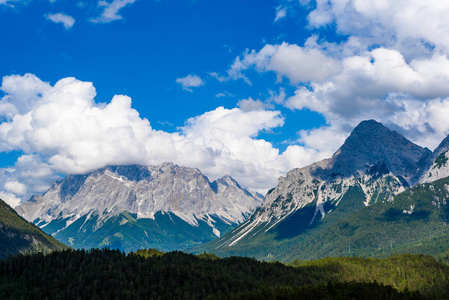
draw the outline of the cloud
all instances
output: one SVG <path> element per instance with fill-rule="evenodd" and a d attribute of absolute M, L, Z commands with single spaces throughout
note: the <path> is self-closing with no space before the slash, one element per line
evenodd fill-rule
<path fill-rule="evenodd" d="M 102 9 L 103 9 L 103 11 L 99 17 L 90 19 L 91 22 L 96 23 L 108 23 L 113 21 L 120 20 L 123 18 L 119 13 L 120 10 L 129 4 L 133 4 L 136 0 L 114 0 L 111 2 L 103 1 L 99 1 L 98 3 L 98 7 Z"/>
<path fill-rule="evenodd" d="M 24 154 L 12 167 L 0 170 L 0 186 L 13 200 L 44 191 L 62 173 L 84 173 L 109 164 L 157 164 L 167 161 L 199 168 L 212 179 L 228 174 L 236 178 L 243 186 L 261 191 L 276 184 L 276 178 L 292 168 L 301 166 L 331 155 L 342 143 L 354 126 L 363 119 L 375 118 L 421 145 L 433 149 L 449 132 L 449 26 L 446 20 L 449 11 L 448 4 L 438 1 L 423 1 L 325 0 L 311 1 L 284 1 L 277 8 L 277 20 L 294 16 L 289 10 L 295 5 L 307 5 L 310 36 L 303 45 L 286 43 L 268 44 L 258 49 L 248 49 L 235 59 L 225 73 L 210 72 L 209 76 L 221 82 L 240 79 L 251 85 L 252 72 L 276 74 L 279 92 L 270 92 L 270 98 L 265 101 L 250 98 L 239 101 L 237 108 L 227 109 L 220 107 L 189 119 L 184 126 L 171 133 L 154 129 L 132 106 L 130 97 L 118 94 L 108 103 L 100 104 L 95 102 L 96 92 L 92 83 L 65 77 L 52 86 L 33 75 L 3 77 L 2 90 L 6 94 L 0 101 L 0 115 L 5 121 L 0 124 L 0 151 L 21 150 Z M 258 136 L 262 133 L 284 125 L 284 117 L 273 108 L 275 104 L 294 110 L 310 110 L 324 116 L 326 126 L 298 132 L 298 145 L 289 146 L 283 153 Z M 134 1 L 100 1 L 99 6 L 104 12 L 93 22 L 107 22 L 120 19 L 120 9 Z M 194 74 L 175 80 L 187 91 L 204 84 L 204 80 Z M 320 36 L 322 27 L 337 31 L 338 43 Z"/>
<path fill-rule="evenodd" d="M 381 106 L 384 105 L 381 101 L 375 101 L 366 104 L 367 110 L 359 115 L 355 115 L 346 118 L 337 113 L 329 112 L 324 114 L 326 119 L 327 125 L 319 128 L 308 130 L 302 130 L 298 133 L 299 137 L 298 142 L 321 153 L 325 152 L 332 153 L 341 145 L 352 130 L 360 121 L 373 118 L 381 122 L 388 127 L 399 132 L 412 141 L 423 147 L 427 147 L 432 150 L 436 148 L 441 141 L 449 134 L 449 123 L 447 117 L 449 113 L 449 98 L 429 100 L 424 102 L 420 100 L 412 99 L 407 98 L 407 95 L 389 95 L 385 101 L 391 105 L 392 109 L 388 111 L 384 109 L 376 110 L 376 104 Z M 352 104 L 348 101 L 347 105 Z"/>
<path fill-rule="evenodd" d="M 276 22 L 281 19 L 285 18 L 287 14 L 287 7 L 281 5 L 277 7 L 276 8 L 276 15 L 274 21 Z"/>
<path fill-rule="evenodd" d="M 277 94 L 275 91 L 269 90 L 270 97 L 269 98 L 267 101 L 270 103 L 280 104 L 283 105 L 287 96 L 286 91 L 285 93 L 285 88 L 281 87 L 280 86 L 279 91 Z"/>
<path fill-rule="evenodd" d="M 73 27 L 74 23 L 75 23 L 75 19 L 72 17 L 63 13 L 57 13 L 55 14 L 48 14 L 46 15 L 46 19 L 51 21 L 55 23 L 62 23 L 66 30 L 67 30 Z"/>
<path fill-rule="evenodd" d="M 328 1 L 321 0 L 316 2 L 316 7 L 308 15 L 309 25 L 313 27 L 323 27 L 335 22 L 338 32 L 348 35 L 360 37 L 368 46 L 381 45 L 399 50 L 406 56 L 427 53 L 435 47 L 448 53 L 449 43 L 447 16 L 449 12 L 449 3 L 445 1 L 430 1 L 408 0 L 389 1 L 361 0 L 350 1 L 332 0 Z"/>
<path fill-rule="evenodd" d="M 229 80 L 229 78 L 225 78 L 227 77 L 222 76 L 217 72 L 209 72 L 208 75 L 213 78 L 214 78 L 220 82 L 224 82 Z"/>
<path fill-rule="evenodd" d="M 18 205 L 21 200 L 27 200 L 33 195 L 40 195 L 48 189 L 52 183 L 62 179 L 60 175 L 52 169 L 50 165 L 44 162 L 42 156 L 38 154 L 34 154 L 30 155 L 23 155 L 19 157 L 14 166 L 0 169 L 0 186 L 4 188 L 0 191 L 0 198 L 6 201 L 9 205 L 14 206 Z"/>
<path fill-rule="evenodd" d="M 26 192 L 26 186 L 23 184 L 17 181 L 7 181 L 4 185 L 4 189 L 9 192 L 13 193 L 17 195 L 24 195 Z"/>
<path fill-rule="evenodd" d="M 227 95 L 224 93 L 220 93 L 222 92 L 218 93 L 214 96 L 217 98 L 225 97 Z"/>
<path fill-rule="evenodd" d="M 291 146 L 282 154 L 268 142 L 261 139 L 257 139 L 257 135 L 262 131 L 282 126 L 285 122 L 279 111 L 261 110 L 263 109 L 245 111 L 237 108 L 229 110 L 220 107 L 215 110 L 194 118 L 189 119 L 182 131 L 189 140 L 194 139 L 196 144 L 207 149 L 206 153 L 199 153 L 199 159 L 196 163 L 201 170 L 218 178 L 219 174 L 230 174 L 245 186 L 250 187 L 256 190 L 265 191 L 267 187 L 274 186 L 278 177 L 294 167 L 303 166 L 320 157 L 315 150 L 297 146 Z M 211 159 L 214 163 L 210 164 Z"/>
<path fill-rule="evenodd" d="M 316 81 L 320 82 L 325 80 L 330 76 L 339 72 L 340 66 L 338 61 L 325 55 L 321 50 L 313 48 L 301 47 L 293 44 L 283 43 L 278 45 L 273 45 L 267 44 L 259 51 L 252 50 L 252 51 L 247 50 L 243 55 L 243 58 L 237 57 L 228 71 L 229 78 L 236 79 L 244 79 L 247 83 L 251 83 L 244 73 L 247 69 L 255 68 L 258 72 L 274 71 L 277 73 L 279 82 L 286 76 L 292 84 L 296 84 L 302 82 Z"/>
<path fill-rule="evenodd" d="M 149 121 L 140 117 L 138 112 L 132 108 L 130 97 L 116 94 L 109 103 L 95 103 L 96 92 L 92 83 L 79 81 L 74 78 L 65 78 L 60 80 L 53 86 L 30 74 L 23 75 L 4 76 L 1 89 L 6 95 L 0 100 L 0 105 L 7 107 L 1 115 L 7 120 L 0 124 L 0 151 L 20 151 L 24 153 L 11 168 L 0 169 L 0 187 L 17 198 L 28 199 L 30 195 L 43 193 L 52 183 L 60 178 L 60 174 L 82 174 L 109 165 L 123 165 L 132 164 L 155 165 L 168 161 L 187 166 L 198 168 L 213 180 L 226 174 L 233 176 L 245 187 L 262 192 L 276 184 L 277 178 L 291 168 L 309 163 L 312 158 L 321 157 L 314 149 L 291 146 L 282 154 L 268 142 L 258 137 L 259 133 L 284 125 L 284 119 L 280 112 L 266 109 L 218 108 L 187 120 L 184 126 L 172 133 L 153 129 Z M 257 105 L 257 101 L 248 99 L 247 104 L 252 100 Z"/>
<path fill-rule="evenodd" d="M 0 5 L 4 5 L 12 7 L 14 7 L 14 4 L 25 4 L 29 2 L 31 0 L 0 0 Z"/>
<path fill-rule="evenodd" d="M 375 118 L 421 145 L 433 149 L 449 132 L 449 119 L 442 117 L 448 113 L 449 91 L 449 27 L 446 16 L 449 12 L 449 3 L 441 1 L 425 2 L 414 0 L 410 1 L 338 0 L 294 1 L 283 1 L 276 9 L 287 8 L 286 18 L 296 14 L 287 12 L 296 6 L 309 10 L 308 23 L 311 35 L 303 45 L 283 43 L 266 45 L 258 50 L 247 50 L 234 60 L 225 79 L 242 79 L 251 84 L 250 69 L 260 73 L 273 72 L 277 75 L 277 84 L 283 84 L 282 79 L 287 78 L 296 91 L 288 96 L 284 91 L 283 96 L 273 102 L 294 110 L 310 110 L 323 115 L 327 126 L 298 132 L 298 143 L 322 153 L 336 150 L 356 124 L 365 119 Z M 324 27 L 328 30 L 334 29 L 342 40 L 337 42 L 325 39 L 333 35 L 320 36 Z"/>
<path fill-rule="evenodd" d="M 353 56 L 343 59 L 341 63 L 342 67 L 341 72 L 332 76 L 325 82 L 320 83 L 314 82 L 309 88 L 301 87 L 296 92 L 297 96 L 287 101 L 287 106 L 294 108 L 302 109 L 305 104 L 320 112 L 336 111 L 340 108 L 343 115 L 360 114 L 364 109 L 364 102 L 380 101 L 384 103 L 384 97 L 391 93 L 403 93 L 422 100 L 444 97 L 449 95 L 449 61 L 446 56 L 438 55 L 423 59 L 416 59 L 407 63 L 401 53 L 395 50 L 378 48 L 359 56 Z M 342 106 L 343 102 L 350 102 L 351 107 Z"/>
<path fill-rule="evenodd" d="M 239 100 L 237 104 L 238 107 L 244 111 L 253 111 L 269 109 L 273 109 L 273 105 L 270 104 L 272 103 L 267 102 L 263 102 L 259 100 L 254 100 L 250 97 L 251 98 Z"/>
<path fill-rule="evenodd" d="M 228 92 L 219 92 L 221 93 L 217 93 L 215 96 L 216 98 L 229 97 L 234 96 Z"/>
<path fill-rule="evenodd" d="M 332 76 L 325 82 L 320 83 L 314 82 L 308 87 L 299 87 L 294 96 L 285 103 L 291 108 L 301 109 L 305 107 L 309 107 L 318 112 L 325 113 L 332 111 L 346 117 L 362 113 L 373 105 L 379 113 L 384 113 L 393 108 L 386 98 L 389 94 L 398 93 L 406 94 L 413 98 L 424 100 L 449 96 L 449 61 L 446 56 L 438 55 L 423 59 L 416 59 L 407 63 L 399 51 L 383 48 L 378 48 L 359 56 L 353 56 L 343 59 L 341 63 L 342 67 L 341 72 Z"/>
<path fill-rule="evenodd" d="M 365 119 L 376 119 L 404 134 L 409 138 L 423 146 L 434 148 L 449 132 L 449 121 L 440 115 L 448 112 L 449 82 L 449 59 L 444 55 L 436 54 L 428 58 L 415 59 L 407 62 L 400 52 L 391 49 L 377 48 L 362 55 L 350 56 L 341 60 L 341 69 L 340 73 L 332 75 L 324 82 L 312 82 L 306 86 L 299 86 L 293 95 L 285 99 L 285 106 L 291 109 L 309 109 L 324 115 L 329 126 L 309 131 L 300 132 L 300 140 L 303 144 L 321 151 L 328 149 L 336 150 L 343 140 L 342 135 L 346 136 L 357 123 Z M 316 143 L 324 138 L 331 143 Z"/>
<path fill-rule="evenodd" d="M 188 91 L 193 92 L 193 90 L 189 88 L 194 87 L 199 87 L 203 85 L 204 85 L 204 82 L 199 76 L 195 75 L 188 75 L 185 77 L 176 79 L 176 82 L 181 85 L 183 89 Z"/>
<path fill-rule="evenodd" d="M 20 204 L 21 200 L 21 199 L 16 197 L 13 193 L 7 193 L 3 191 L 0 191 L 0 199 L 1 199 L 7 203 L 7 204 L 13 208 L 14 208 Z"/>

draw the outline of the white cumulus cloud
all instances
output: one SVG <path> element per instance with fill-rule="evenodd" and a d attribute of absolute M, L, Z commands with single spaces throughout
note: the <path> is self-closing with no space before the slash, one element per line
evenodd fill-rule
<path fill-rule="evenodd" d="M 359 37 L 362 42 L 367 45 L 382 45 L 400 50 L 405 56 L 421 54 L 431 51 L 433 47 L 447 52 L 449 48 L 449 42 L 447 16 L 449 12 L 449 2 L 443 1 L 400 0 L 394 1 L 362 0 L 318 0 L 315 7 L 308 16 L 309 25 L 313 27 L 323 27 L 335 22 L 338 32 L 345 34 Z"/>
<path fill-rule="evenodd" d="M 13 193 L 17 195 L 24 195 L 26 192 L 26 186 L 23 184 L 17 181 L 7 181 L 4 185 L 4 189 L 9 192 Z"/>
<path fill-rule="evenodd" d="M 169 133 L 153 129 L 148 120 L 142 117 L 132 107 L 130 98 L 123 95 L 117 95 L 108 103 L 95 103 L 96 92 L 92 83 L 80 81 L 74 78 L 65 78 L 60 80 L 53 86 L 30 74 L 23 75 L 4 76 L 1 89 L 6 95 L 0 100 L 0 106 L 9 108 L 2 111 L 1 115 L 7 120 L 0 124 L 0 151 L 20 150 L 24 153 L 12 167 L 0 169 L 0 184 L 6 193 L 14 194 L 18 198 L 27 199 L 30 195 L 43 193 L 55 180 L 60 179 L 60 174 L 82 174 L 108 165 L 147 164 L 154 165 L 169 161 L 186 166 L 197 167 L 213 180 L 226 174 L 233 176 L 245 187 L 262 192 L 275 185 L 278 177 L 290 169 L 310 162 L 312 158 L 321 155 L 314 150 L 296 146 L 291 146 L 282 154 L 268 142 L 258 138 L 260 132 L 282 126 L 285 121 L 279 111 L 259 109 L 244 110 L 239 108 L 227 109 L 220 107 L 187 120 L 184 126 L 174 133 Z"/>
<path fill-rule="evenodd" d="M 296 91 L 272 101 L 293 110 L 310 110 L 325 116 L 326 126 L 298 132 L 298 142 L 321 153 L 335 151 L 356 124 L 365 119 L 375 119 L 400 132 L 413 141 L 433 149 L 449 132 L 449 119 L 443 116 L 448 115 L 449 89 L 449 26 L 447 21 L 449 2 L 439 1 L 400 0 L 396 1 L 360 0 L 324 0 L 310 1 L 306 0 L 294 2 L 285 0 L 275 10 L 286 8 L 285 18 L 296 15 L 287 11 L 299 8 L 309 10 L 308 23 L 311 35 L 303 45 L 283 43 L 266 45 L 260 49 L 248 50 L 235 59 L 228 71 L 228 77 L 215 76 L 223 80 L 242 79 L 251 84 L 249 68 L 260 73 L 275 72 L 278 84 L 283 84 L 282 78 L 287 78 Z M 336 42 L 320 36 L 322 26 L 329 30 L 335 29 L 342 41 Z"/>
<path fill-rule="evenodd" d="M 348 57 L 342 60 L 342 68 L 341 72 L 328 78 L 326 82 L 319 83 L 313 82 L 307 87 L 299 86 L 294 95 L 286 99 L 285 106 L 294 109 L 309 109 L 324 115 L 328 123 L 333 126 L 327 128 L 334 132 L 340 130 L 346 134 L 360 121 L 373 118 L 383 122 L 387 125 L 398 126 L 397 130 L 405 134 L 414 141 L 433 149 L 449 132 L 449 120 L 435 116 L 436 112 L 447 112 L 447 103 L 449 95 L 449 59 L 445 56 L 436 54 L 428 58 L 417 59 L 407 62 L 399 52 L 391 49 L 377 48 L 363 55 Z M 322 128 L 303 135 L 303 140 L 308 145 L 314 147 L 310 142 L 311 134 L 316 133 L 317 139 L 323 135 Z M 324 144 L 317 150 L 328 146 Z"/>
<path fill-rule="evenodd" d="M 230 78 L 237 79 L 241 78 L 250 84 L 250 80 L 245 76 L 244 72 L 250 68 L 254 68 L 260 72 L 273 71 L 277 73 L 279 82 L 283 77 L 287 77 L 291 83 L 296 84 L 300 82 L 318 81 L 320 82 L 325 80 L 330 76 L 339 72 L 340 66 L 338 61 L 328 56 L 319 49 L 304 47 L 300 47 L 294 44 L 289 44 L 285 42 L 279 45 L 273 45 L 267 44 L 259 51 L 254 50 L 245 52 L 242 58 L 237 57 L 231 66 L 228 72 Z"/>

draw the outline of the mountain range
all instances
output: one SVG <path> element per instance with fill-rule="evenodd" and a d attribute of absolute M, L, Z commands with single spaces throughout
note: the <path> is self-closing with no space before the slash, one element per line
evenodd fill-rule
<path fill-rule="evenodd" d="M 179 250 L 212 240 L 243 222 L 262 202 L 262 197 L 241 188 L 237 182 L 228 175 L 212 182 L 197 169 L 178 166 L 172 163 L 165 163 L 159 166 L 110 166 L 85 175 L 70 175 L 60 182 L 55 183 L 43 196 L 37 196 L 15 208 L 19 214 L 62 242 L 75 248 L 109 247 L 128 251 L 151 247 L 163 250 Z"/>
<path fill-rule="evenodd" d="M 432 152 L 413 143 L 398 133 L 373 120 L 360 122 L 333 156 L 305 167 L 291 170 L 278 180 L 278 185 L 266 194 L 264 201 L 260 195 L 248 192 L 228 175 L 211 182 L 199 170 L 166 163 L 159 166 L 111 166 L 83 175 L 68 175 L 63 181 L 55 183 L 43 196 L 35 196 L 15 209 L 19 214 L 62 242 L 75 248 L 109 247 L 129 251 L 151 247 L 163 250 L 187 250 L 194 252 L 213 252 L 223 256 L 236 255 L 251 256 L 259 259 L 289 261 L 295 259 L 314 259 L 326 256 L 359 255 L 364 256 L 385 256 L 395 253 L 411 252 L 438 255 L 449 249 L 449 237 L 446 223 L 449 218 L 449 205 L 446 201 L 449 197 L 449 136 Z"/>
<path fill-rule="evenodd" d="M 222 237 L 193 249 L 195 251 L 209 251 L 222 255 L 239 255 L 252 256 L 260 259 L 289 261 L 293 259 L 315 259 L 320 257 L 348 255 L 381 256 L 404 252 L 422 252 L 436 255 L 449 249 L 449 233 L 446 222 L 449 216 L 449 207 L 445 200 L 449 198 L 449 166 L 448 160 L 449 138 L 447 138 L 432 152 L 411 142 L 396 132 L 373 120 L 361 122 L 332 157 L 302 168 L 289 171 L 286 176 L 280 178 L 277 187 L 269 191 L 264 202 L 245 223 Z"/>

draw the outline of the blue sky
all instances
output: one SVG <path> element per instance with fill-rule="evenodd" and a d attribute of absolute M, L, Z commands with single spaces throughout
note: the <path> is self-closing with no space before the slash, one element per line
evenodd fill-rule
<path fill-rule="evenodd" d="M 304 12 L 298 15 L 299 19 L 289 19 L 274 23 L 276 2 L 266 1 L 137 1 L 122 8 L 118 13 L 123 18 L 115 21 L 95 23 L 88 21 L 102 14 L 95 1 L 81 7 L 72 1 L 59 0 L 54 2 L 36 1 L 21 5 L 11 2 L 14 7 L 2 7 L 1 34 L 6 45 L 11 47 L 1 47 L 1 76 L 16 74 L 33 73 L 41 79 L 54 84 L 59 79 L 70 76 L 85 81 L 93 82 L 98 94 L 97 101 L 108 102 L 116 94 L 125 94 L 133 98 L 133 106 L 157 128 L 174 131 L 177 126 L 182 126 L 187 118 L 212 110 L 221 105 L 228 108 L 234 108 L 238 100 L 250 97 L 256 99 L 269 97 L 269 91 L 278 89 L 274 74 L 252 78 L 255 84 L 249 85 L 243 82 L 232 82 L 221 84 L 209 76 L 209 72 L 225 72 L 236 57 L 247 49 L 258 49 L 269 43 L 284 41 L 303 44 L 311 33 L 305 29 L 307 16 Z M 205 84 L 193 92 L 183 90 L 175 79 L 193 74 L 202 78 Z M 72 16 L 76 21 L 70 29 L 65 29 L 62 23 L 54 23 L 47 19 L 46 15 L 60 12 Z M 295 127 L 307 128 L 311 125 L 322 125 L 311 119 L 306 124 L 296 123 Z M 219 98 L 214 96 L 221 93 L 233 95 Z M 172 128 L 161 124 L 173 124 Z"/>
<path fill-rule="evenodd" d="M 449 59 L 449 28 L 446 21 L 449 5 L 417 1 L 331 0 L 224 1 L 124 0 L 92 1 L 42 0 L 0 0 L 0 75 L 3 79 L 0 94 L 0 156 L 2 160 L 0 180 L 0 196 L 13 204 L 45 191 L 53 181 L 69 173 L 80 174 L 111 164 L 157 164 L 167 161 L 198 168 L 213 180 L 228 173 L 249 189 L 263 192 L 275 185 L 278 177 L 295 167 L 300 167 L 329 156 L 339 147 L 355 125 L 362 120 L 375 118 L 419 144 L 433 149 L 449 132 Z"/>

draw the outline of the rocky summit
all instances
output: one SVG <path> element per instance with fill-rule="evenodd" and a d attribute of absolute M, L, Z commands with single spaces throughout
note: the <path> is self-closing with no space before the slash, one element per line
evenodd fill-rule
<path fill-rule="evenodd" d="M 348 177 L 352 176 L 359 177 L 375 172 L 380 172 L 379 168 L 384 168 L 383 173 L 389 173 L 402 178 L 410 185 L 416 184 L 417 180 L 416 176 L 432 154 L 430 150 L 419 146 L 411 142 L 398 133 L 373 120 L 368 120 L 360 123 L 353 131 L 340 148 L 333 156 L 324 168 L 327 172 L 323 179 L 328 180 L 330 175 L 336 174 L 339 176 Z"/>
<path fill-rule="evenodd" d="M 308 243 L 313 239 L 319 239 L 326 230 L 330 230 L 340 221 L 367 207 L 381 203 L 392 203 L 396 195 L 424 180 L 423 176 L 432 170 L 434 180 L 446 176 L 446 172 L 449 168 L 446 145 L 444 141 L 434 153 L 411 142 L 398 133 L 373 120 L 368 120 L 360 123 L 331 158 L 320 161 L 308 166 L 289 171 L 285 177 L 279 178 L 278 185 L 267 194 L 263 205 L 243 224 L 228 234 L 197 249 L 215 252 L 224 255 L 250 255 L 258 258 L 284 260 L 288 251 L 292 256 L 302 254 L 299 258 L 310 259 L 305 253 L 315 253 L 305 246 L 315 247 L 317 243 Z M 432 169 L 438 168 L 438 173 Z"/>
<path fill-rule="evenodd" d="M 61 241 L 76 248 L 86 248 L 107 246 L 129 251 L 145 247 L 154 247 L 166 250 L 181 249 L 213 239 L 241 223 L 262 203 L 262 198 L 245 190 L 232 177 L 226 176 L 212 182 L 197 169 L 179 166 L 172 163 L 165 163 L 159 166 L 110 166 L 85 175 L 69 175 L 63 180 L 54 184 L 43 196 L 36 196 L 16 208 L 18 213 Z"/>
<path fill-rule="evenodd" d="M 350 206 L 354 208 L 387 199 L 408 187 L 420 167 L 424 165 L 427 159 L 431 155 L 431 151 L 420 147 L 407 140 L 396 132 L 390 130 L 376 121 L 370 120 L 361 123 L 356 127 L 346 141 L 330 159 L 326 159 L 306 167 L 289 171 L 286 176 L 279 179 L 278 186 L 267 194 L 264 205 L 253 215 L 250 222 L 246 223 L 247 229 L 230 241 L 230 245 L 234 245 L 244 236 L 250 233 L 253 228 L 264 227 L 263 231 L 267 230 L 293 214 L 305 209 L 308 213 L 301 218 L 306 226 L 312 225 L 334 209 L 348 193 L 356 190 L 364 195 L 358 201 Z"/>

